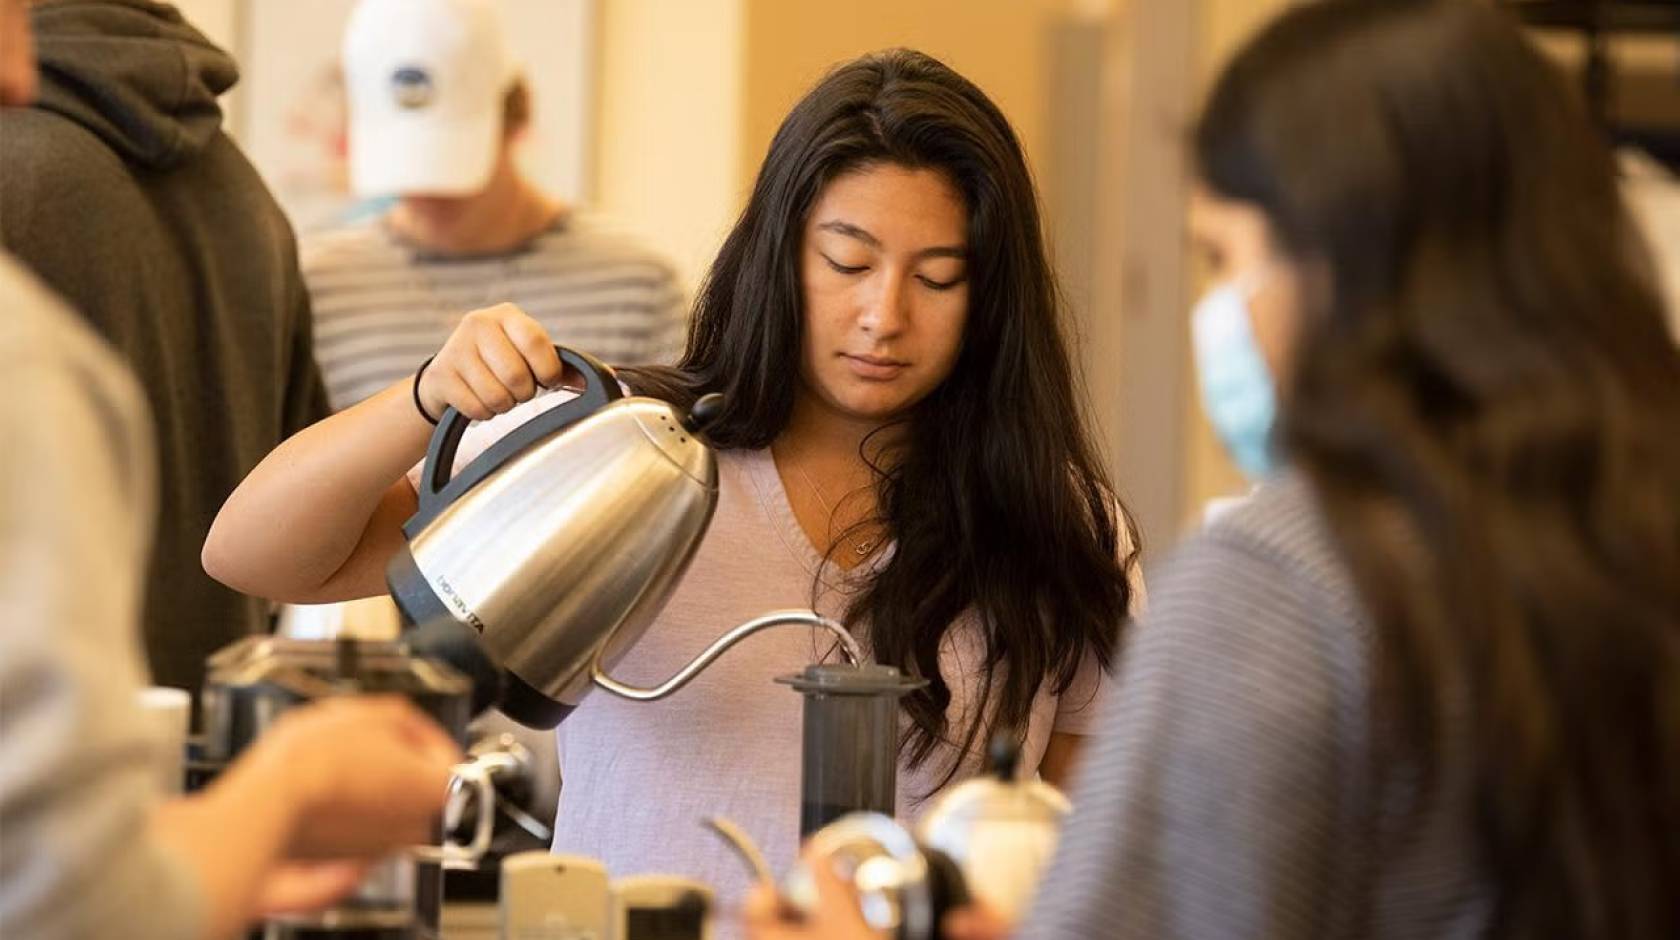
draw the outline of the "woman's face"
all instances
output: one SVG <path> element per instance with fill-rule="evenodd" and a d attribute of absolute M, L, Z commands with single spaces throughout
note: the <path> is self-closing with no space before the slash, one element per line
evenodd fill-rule
<path fill-rule="evenodd" d="M 1221 283 L 1233 281 L 1249 286 L 1248 307 L 1254 338 L 1279 390 L 1288 386 L 1283 380 L 1290 370 L 1303 309 L 1301 268 L 1276 250 L 1268 221 L 1262 211 L 1252 203 L 1227 199 L 1198 186 L 1192 194 L 1189 215 L 1190 236 L 1197 252 L 1203 256 L 1214 280 Z"/>
<path fill-rule="evenodd" d="M 827 409 L 849 419 L 879 422 L 898 416 L 925 398 L 949 376 L 959 352 L 968 310 L 967 211 L 960 193 L 942 172 L 879 163 L 836 178 L 821 193 L 806 222 L 801 249 L 801 271 L 805 318 L 801 368 L 802 392 Z"/>

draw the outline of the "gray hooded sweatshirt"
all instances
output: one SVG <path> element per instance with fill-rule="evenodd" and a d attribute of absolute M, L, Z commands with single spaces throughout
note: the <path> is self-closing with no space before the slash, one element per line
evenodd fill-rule
<path fill-rule="evenodd" d="M 325 396 L 313 358 L 307 292 L 298 272 L 293 231 L 250 164 L 223 132 L 217 98 L 238 79 L 234 62 L 165 5 L 136 0 L 55 0 L 32 9 L 41 73 L 40 98 L 33 108 L 0 110 L 0 243 L 68 301 L 133 367 L 154 414 L 161 474 L 156 532 L 143 618 L 148 660 L 156 683 L 197 690 L 210 652 L 266 625 L 266 605 L 216 584 L 201 570 L 200 553 L 210 522 L 231 490 L 281 440 L 327 413 Z"/>

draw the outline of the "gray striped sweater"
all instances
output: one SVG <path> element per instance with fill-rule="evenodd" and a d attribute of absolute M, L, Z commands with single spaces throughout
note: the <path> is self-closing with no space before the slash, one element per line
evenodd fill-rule
<path fill-rule="evenodd" d="M 414 372 L 421 362 L 438 350 L 467 311 L 511 301 L 541 323 L 556 343 L 580 349 L 612 364 L 670 363 L 680 355 L 687 332 L 683 293 L 670 265 L 632 240 L 605 231 L 585 217 L 572 215 L 513 252 L 463 257 L 428 255 L 396 239 L 380 220 L 308 235 L 300 242 L 300 259 L 315 314 L 315 349 L 334 410 L 355 404 Z"/>
<path fill-rule="evenodd" d="M 1336 554 L 1306 483 L 1285 475 L 1189 541 L 1152 579 L 1150 609 L 1129 637 L 1108 714 L 1082 764 L 1061 848 L 1022 932 L 1026 938 L 1452 938 L 1477 936 L 1485 929 L 1490 908 L 1486 880 L 1473 859 L 1467 774 L 1462 755 L 1444 754 L 1437 788 L 1421 795 L 1405 762 L 1394 759 L 1369 717 L 1372 633 L 1347 570 Z"/>

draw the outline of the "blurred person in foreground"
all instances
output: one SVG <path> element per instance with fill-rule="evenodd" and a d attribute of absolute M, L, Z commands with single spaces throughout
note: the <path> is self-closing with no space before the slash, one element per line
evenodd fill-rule
<path fill-rule="evenodd" d="M 424 841 L 443 802 L 456 747 L 426 716 L 401 700 L 345 700 L 299 709 L 283 719 L 205 792 L 166 801 L 157 786 L 157 749 L 164 747 L 136 705 L 146 678 L 137 629 L 156 498 L 155 452 L 141 391 L 114 352 L 22 266 L 0 253 L 0 354 L 8 363 L 9 393 L 0 402 L 0 604 L 8 613 L 0 629 L 0 936 L 43 940 L 121 937 L 151 940 L 234 937 L 259 915 L 324 906 L 353 889 L 369 863 L 406 844 Z M 0 106 L 24 106 L 35 93 L 36 79 L 25 0 L 0 0 Z"/>
<path fill-rule="evenodd" d="M 1680 400 L 1680 362 L 1603 141 L 1564 81 L 1501 13 L 1479 3 L 1313 3 L 1292 9 L 1246 45 L 1216 84 L 1195 131 L 1192 233 L 1221 280 L 1192 318 L 1205 407 L 1240 464 L 1267 481 L 1250 500 L 1188 543 L 1155 578 L 1151 608 L 1124 649 L 1112 708 L 1081 772 L 1060 849 L 1020 937 L 1672 938 L 1680 935 Z M 781 924 L 766 890 L 749 915 L 757 938 L 868 936 L 830 878 L 827 913 L 808 926 Z M 971 938 L 1004 933 L 971 917 L 953 932 Z"/>

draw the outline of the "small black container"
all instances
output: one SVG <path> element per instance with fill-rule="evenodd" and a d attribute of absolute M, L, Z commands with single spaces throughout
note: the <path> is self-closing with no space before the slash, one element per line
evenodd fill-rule
<path fill-rule="evenodd" d="M 927 684 L 926 680 L 903 677 L 895 667 L 872 664 L 857 665 L 827 664 L 809 666 L 802 674 L 780 677 L 776 681 L 792 686 L 803 695 L 803 719 L 800 835 L 802 840 L 834 820 L 853 812 L 870 811 L 892 816 L 895 811 L 900 726 L 899 698 Z"/>

